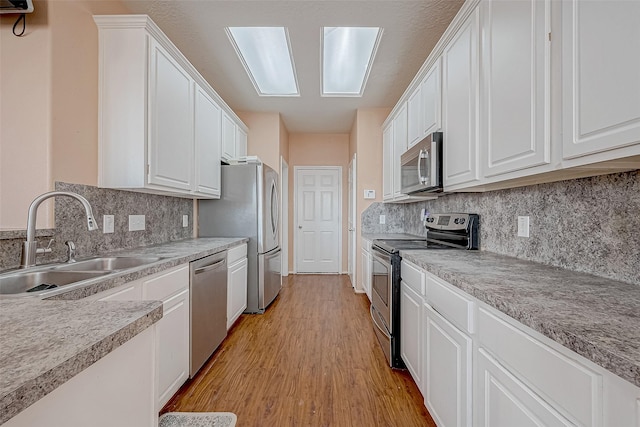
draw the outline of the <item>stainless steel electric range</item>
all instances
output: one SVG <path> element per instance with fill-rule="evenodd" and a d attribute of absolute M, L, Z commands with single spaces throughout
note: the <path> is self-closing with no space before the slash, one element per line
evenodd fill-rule
<path fill-rule="evenodd" d="M 372 303 L 370 309 L 375 331 L 387 359 L 392 368 L 403 369 L 405 365 L 401 358 L 400 343 L 400 303 L 401 261 L 400 250 L 444 250 L 448 249 L 469 250 L 479 250 L 479 214 L 453 213 L 450 214 L 428 214 L 425 219 L 426 237 L 417 237 L 413 239 L 402 240 L 396 239 L 377 239 L 373 241 L 372 250 L 373 259 L 372 268 Z"/>

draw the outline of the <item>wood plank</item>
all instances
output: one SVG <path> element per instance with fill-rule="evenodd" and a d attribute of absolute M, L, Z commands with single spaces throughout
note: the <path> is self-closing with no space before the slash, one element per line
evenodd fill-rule
<path fill-rule="evenodd" d="M 242 315 L 223 343 L 194 379 L 187 382 L 163 409 L 162 413 L 171 411 L 196 412 L 227 411 L 236 413 L 240 426 L 404 426 L 436 426 L 423 404 L 423 398 L 407 371 L 397 371 L 389 368 L 375 336 L 369 313 L 369 302 L 365 294 L 354 294 L 346 275 L 291 275 L 284 278 L 281 293 L 264 315 Z"/>

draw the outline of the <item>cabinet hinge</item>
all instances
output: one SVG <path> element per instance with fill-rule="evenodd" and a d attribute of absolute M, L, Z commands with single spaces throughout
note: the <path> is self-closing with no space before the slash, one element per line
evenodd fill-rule
<path fill-rule="evenodd" d="M 146 166 L 146 175 L 149 176 L 150 172 L 150 166 L 148 163 Z"/>
<path fill-rule="evenodd" d="M 551 41 L 551 32 L 549 32 L 548 35 L 548 40 Z"/>

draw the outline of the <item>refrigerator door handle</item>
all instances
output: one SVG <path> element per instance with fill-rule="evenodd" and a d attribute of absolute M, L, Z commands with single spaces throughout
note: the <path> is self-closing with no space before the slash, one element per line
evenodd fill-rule
<path fill-rule="evenodd" d="M 278 192 L 275 181 L 273 179 L 271 189 L 271 223 L 274 237 L 277 237 L 278 230 L 279 214 L 279 201 Z"/>

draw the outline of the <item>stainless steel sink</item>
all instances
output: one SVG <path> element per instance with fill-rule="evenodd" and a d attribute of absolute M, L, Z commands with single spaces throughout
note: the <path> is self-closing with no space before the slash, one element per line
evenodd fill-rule
<path fill-rule="evenodd" d="M 120 270 L 138 267 L 144 265 L 159 261 L 164 258 L 152 256 L 119 256 L 115 257 L 101 257 L 83 260 L 66 264 L 56 267 L 56 270 L 73 271 L 109 271 Z"/>
<path fill-rule="evenodd" d="M 0 298 L 7 298 L 37 296 L 41 297 L 55 293 L 60 293 L 60 287 L 82 285 L 81 282 L 110 274 L 116 272 L 134 268 L 160 261 L 164 257 L 150 256 L 112 256 L 110 257 L 99 257 L 82 260 L 73 263 L 51 264 L 23 270 L 18 270 L 0 275 Z"/>
<path fill-rule="evenodd" d="M 0 295 L 32 294 L 37 295 L 45 291 L 78 282 L 102 276 L 111 273 L 108 271 L 67 271 L 45 270 L 44 271 L 18 272 L 0 277 Z"/>

